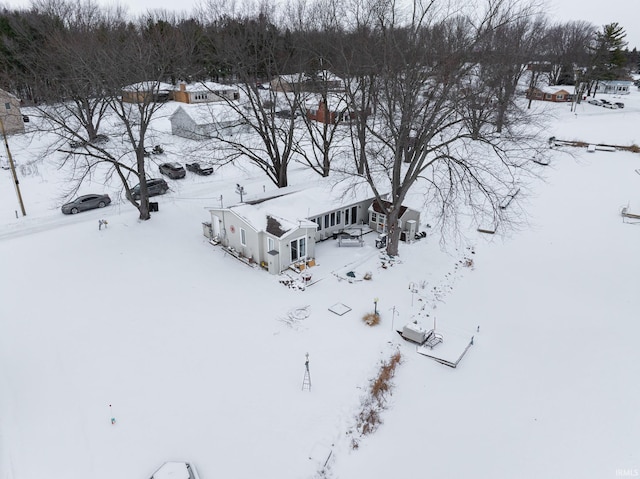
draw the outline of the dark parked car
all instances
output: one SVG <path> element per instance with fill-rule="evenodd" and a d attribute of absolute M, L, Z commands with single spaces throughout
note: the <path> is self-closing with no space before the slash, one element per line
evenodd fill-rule
<path fill-rule="evenodd" d="M 624 108 L 624 103 L 622 102 L 615 102 L 615 106 L 616 104 L 618 108 Z"/>
<path fill-rule="evenodd" d="M 109 137 L 103 134 L 98 134 L 95 138 L 95 139 L 91 141 L 92 144 L 97 145 L 102 145 L 108 142 L 109 141 Z"/>
<path fill-rule="evenodd" d="M 295 112 L 292 113 L 292 111 L 287 109 L 288 110 L 284 110 L 276 111 L 275 114 L 276 117 L 288 119 L 297 118 L 299 113 Z"/>
<path fill-rule="evenodd" d="M 205 165 L 199 162 L 194 162 L 192 163 L 187 163 L 186 166 L 187 170 L 200 175 L 205 176 L 211 175 L 213 172 L 213 167 Z"/>
<path fill-rule="evenodd" d="M 83 147 L 90 144 L 93 145 L 103 145 L 109 141 L 109 137 L 103 134 L 99 134 L 91 141 L 86 141 L 81 139 L 70 141 L 69 146 L 74 149 L 78 148 Z"/>
<path fill-rule="evenodd" d="M 109 195 L 105 194 L 100 195 L 96 194 L 91 194 L 87 195 L 81 196 L 71 202 L 63 205 L 61 209 L 64 214 L 75 214 L 79 212 L 97 208 L 102 208 L 110 204 L 111 202 Z"/>
<path fill-rule="evenodd" d="M 164 194 L 168 191 L 169 187 L 164 179 L 159 178 L 157 179 L 150 179 L 146 181 L 149 196 L 155 196 Z M 131 189 L 131 194 L 135 200 L 140 200 L 140 183 Z"/>
<path fill-rule="evenodd" d="M 69 142 L 69 146 L 74 149 L 77 148 L 79 148 L 84 146 L 88 143 L 86 141 L 82 140 L 74 140 L 76 141 L 71 141 Z"/>
<path fill-rule="evenodd" d="M 159 166 L 160 173 L 173 179 L 178 179 L 183 178 L 187 175 L 184 167 L 178 163 L 164 163 Z"/>

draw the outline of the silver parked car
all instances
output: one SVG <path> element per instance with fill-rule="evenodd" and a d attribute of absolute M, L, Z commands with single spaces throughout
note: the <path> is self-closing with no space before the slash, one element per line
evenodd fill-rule
<path fill-rule="evenodd" d="M 159 169 L 160 173 L 169 177 L 173 179 L 180 179 L 186 177 L 186 172 L 183 166 L 178 163 L 174 162 L 170 162 L 168 163 L 164 163 L 159 165 Z"/>
<path fill-rule="evenodd" d="M 64 214 L 76 214 L 83 211 L 98 208 L 102 208 L 110 204 L 111 200 L 108 194 L 104 194 L 100 195 L 96 194 L 90 194 L 81 196 L 68 203 L 63 205 L 61 209 Z"/>

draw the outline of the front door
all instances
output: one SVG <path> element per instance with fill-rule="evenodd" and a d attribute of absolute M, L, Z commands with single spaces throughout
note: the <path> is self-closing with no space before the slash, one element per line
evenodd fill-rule
<path fill-rule="evenodd" d="M 290 259 L 292 263 L 300 260 L 306 258 L 306 237 L 302 237 L 291 241 L 290 246 L 291 257 Z"/>

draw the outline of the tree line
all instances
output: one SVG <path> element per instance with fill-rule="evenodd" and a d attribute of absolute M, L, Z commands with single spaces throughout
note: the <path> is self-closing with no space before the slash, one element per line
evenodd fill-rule
<path fill-rule="evenodd" d="M 77 186 L 97 164 L 109 164 L 111 174 L 120 177 L 128 200 L 139 210 L 141 220 L 149 218 L 145 151 L 150 125 L 163 103 L 154 95 L 142 95 L 137 103 L 123 101 L 122 87 L 136 84 L 141 90 L 161 84 L 212 80 L 237 86 L 241 101 L 227 100 L 248 130 L 245 134 L 214 138 L 226 153 L 220 162 L 246 160 L 260 168 L 277 187 L 287 186 L 290 163 L 301 162 L 321 175 L 367 183 L 384 203 L 389 227 L 388 252 L 396 255 L 400 230 L 395 228 L 403 202 L 416 183 L 427 185 L 425 202 L 438 209 L 440 219 L 454 218 L 461 201 L 479 215 L 498 221 L 505 215 L 499 201 L 539 146 L 534 117 L 517 101 L 518 86 L 528 73 L 532 83 L 575 84 L 591 91 L 599 80 L 625 78 L 629 69 L 638 67 L 638 52 L 626 49 L 624 28 L 615 23 L 599 28 L 585 21 L 553 23 L 531 3 L 519 0 L 491 0 L 473 5 L 435 0 L 399 3 L 368 0 L 311 0 L 304 2 L 247 4 L 208 0 L 189 16 L 155 10 L 132 20 L 120 7 L 103 8 L 90 0 L 34 0 L 30 8 L 0 12 L 0 85 L 36 108 L 59 139 L 52 148 L 63 152 L 77 173 Z M 340 79 L 339 95 L 349 121 L 328 123 L 311 121 L 304 115 L 298 117 L 310 88 L 326 105 L 337 92 L 329 71 Z M 282 75 L 296 74 L 307 79 L 305 88 L 295 88 L 286 94 L 262 87 Z M 126 149 L 98 141 L 107 117 L 117 119 Z M 140 201 L 131 196 L 131 179 L 140 182 Z M 290 116 L 278 116 L 284 97 Z M 81 144 L 82 148 L 69 148 L 69 140 Z"/>

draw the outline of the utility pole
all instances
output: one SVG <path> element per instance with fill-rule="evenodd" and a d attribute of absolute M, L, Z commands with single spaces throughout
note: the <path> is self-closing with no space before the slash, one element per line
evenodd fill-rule
<path fill-rule="evenodd" d="M 4 141 L 10 167 L 12 174 L 17 195 L 23 216 L 26 216 L 26 213 L 19 186 L 19 181 L 16 172 L 15 167 L 9 147 L 3 120 L 0 117 L 0 127 Z"/>
<path fill-rule="evenodd" d="M 239 184 L 237 184 L 236 193 L 238 193 L 240 196 L 240 201 L 242 204 L 243 200 L 243 196 L 245 192 L 245 191 L 244 187 Z"/>

